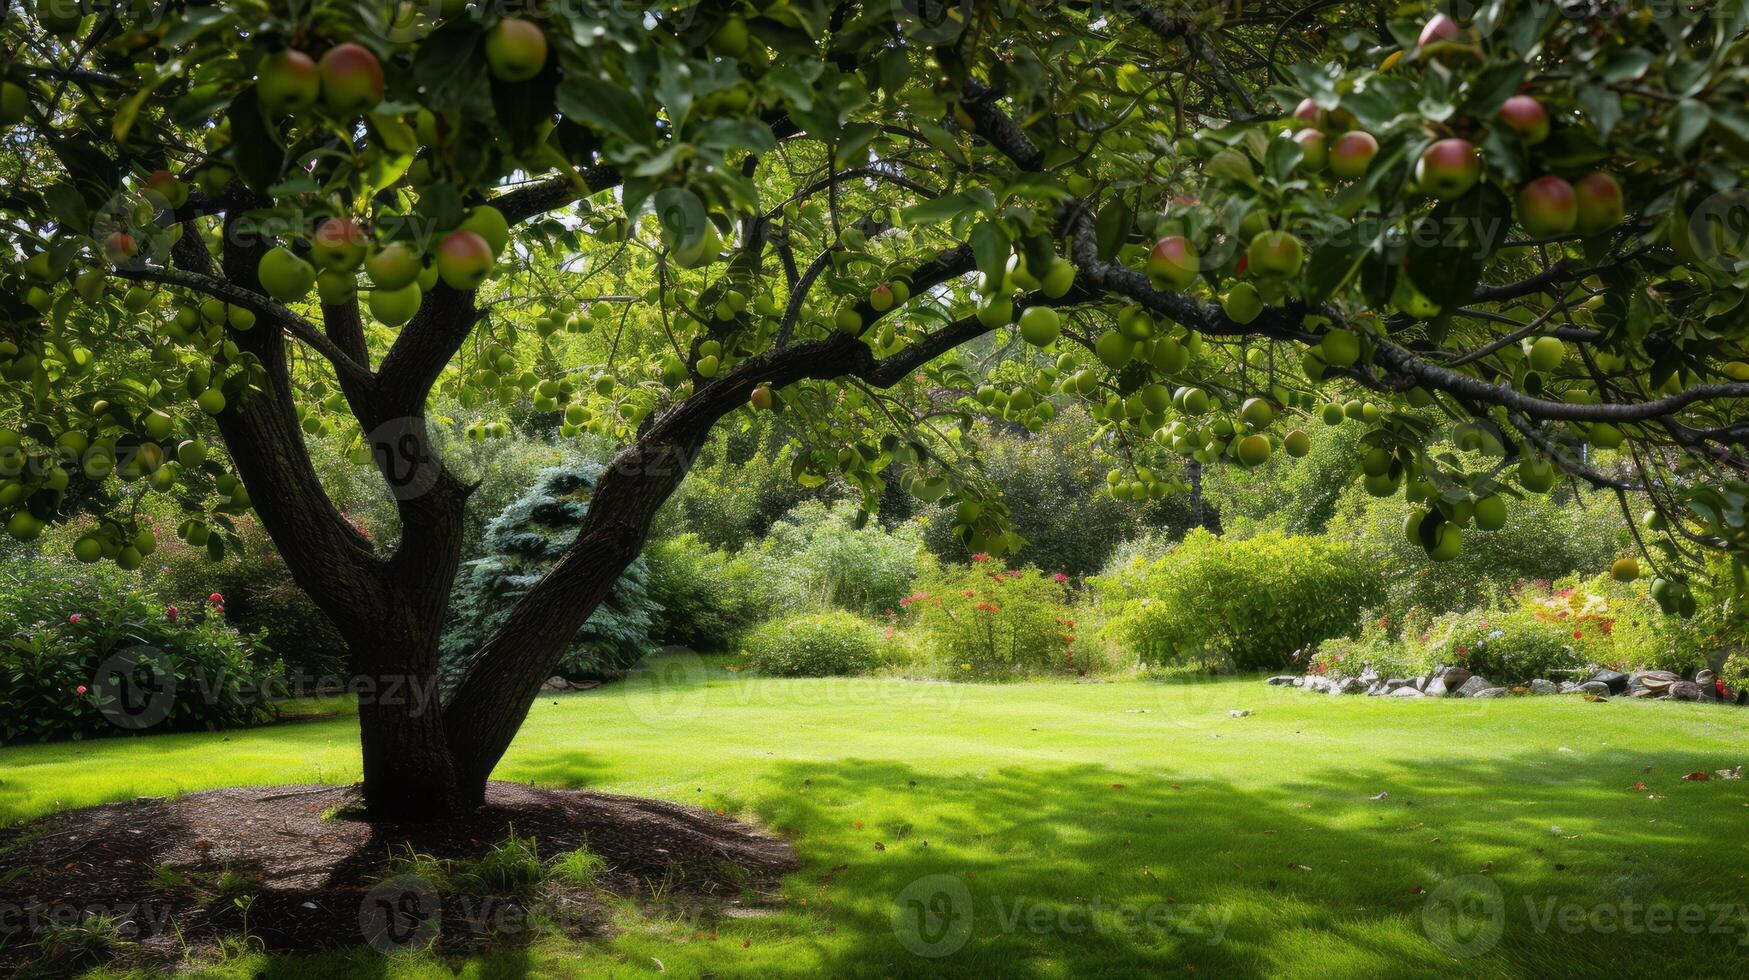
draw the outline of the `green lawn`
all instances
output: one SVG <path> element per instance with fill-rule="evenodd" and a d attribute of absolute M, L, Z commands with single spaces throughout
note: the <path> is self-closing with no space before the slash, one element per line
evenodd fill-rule
<path fill-rule="evenodd" d="M 1196 683 L 956 685 L 877 680 L 747 680 L 677 657 L 641 680 L 539 701 L 498 777 L 667 798 L 750 815 L 792 837 L 806 867 L 787 881 L 780 911 L 713 925 L 625 910 L 617 937 L 587 946 L 556 938 L 484 961 L 447 965 L 420 959 L 385 962 L 364 954 L 287 961 L 245 957 L 220 968 L 241 976 L 427 975 L 613 974 L 746 975 L 1077 977 L 1172 973 L 1294 976 L 1736 974 L 1749 945 L 1749 877 L 1743 831 L 1749 812 L 1749 782 L 1679 778 L 1749 762 L 1744 712 L 1712 706 L 1544 699 L 1427 702 L 1318 696 L 1242 680 Z M 64 807 L 235 784 L 353 780 L 358 767 L 352 722 L 342 717 L 223 735 L 172 736 L 0 750 L 0 821 L 16 821 Z"/>

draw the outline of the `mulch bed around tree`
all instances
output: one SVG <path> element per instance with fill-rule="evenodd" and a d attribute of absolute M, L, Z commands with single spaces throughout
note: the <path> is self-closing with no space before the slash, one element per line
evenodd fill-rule
<path fill-rule="evenodd" d="M 68 811 L 0 831 L 0 974 L 26 967 L 52 973 L 112 957 L 122 962 L 177 961 L 217 946 L 219 937 L 244 935 L 257 948 L 289 952 L 369 944 L 385 951 L 432 943 L 450 952 L 520 941 L 555 925 L 577 936 L 605 932 L 607 913 L 594 889 L 565 890 L 549 881 L 538 896 L 456 895 L 415 877 L 385 875 L 394 857 L 415 854 L 450 860 L 476 859 L 512 834 L 536 839 L 543 860 L 584 846 L 606 861 L 597 887 L 614 895 L 692 900 L 731 913 L 757 905 L 796 864 L 790 844 L 716 813 L 672 803 L 582 791 L 544 789 L 513 783 L 492 783 L 483 808 L 462 818 L 421 825 L 372 824 L 358 818 L 354 787 L 275 786 L 226 789 Z M 114 917 L 114 923 L 94 928 L 96 916 Z"/>

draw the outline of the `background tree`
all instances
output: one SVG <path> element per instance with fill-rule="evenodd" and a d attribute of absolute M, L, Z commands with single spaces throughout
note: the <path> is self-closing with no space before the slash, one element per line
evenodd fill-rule
<path fill-rule="evenodd" d="M 22 539 L 82 509 L 105 517 L 78 553 L 131 566 L 156 544 L 132 517 L 140 493 L 170 494 L 189 511 L 181 534 L 222 556 L 231 515 L 253 508 L 302 585 L 348 639 L 350 668 L 366 678 L 430 679 L 470 489 L 433 448 L 433 400 L 565 411 L 567 435 L 586 429 L 622 442 L 575 541 L 480 645 L 440 711 L 367 699 L 360 706 L 365 801 L 377 816 L 434 817 L 473 805 L 562 650 L 638 554 L 650 522 L 721 418 L 747 408 L 784 412 L 798 443 L 791 474 L 805 485 L 838 473 L 874 505 L 894 467 L 906 492 L 954 506 L 960 539 L 979 551 L 1013 546 L 1003 506 L 963 449 L 973 415 L 992 407 L 1030 428 L 1070 397 L 1086 401 L 1116 462 L 1107 491 L 1122 500 L 1171 494 L 1184 461 L 1252 464 L 1307 448 L 1302 415 L 1365 426 L 1367 488 L 1417 502 L 1408 531 L 1437 560 L 1564 475 L 1605 487 L 1643 486 L 1659 503 L 1646 540 L 1667 609 L 1688 610 L 1684 563 L 1709 548 L 1744 553 L 1746 355 L 1737 194 L 1747 142 L 1741 3 L 1693 11 L 1488 2 L 1463 24 L 1432 9 L 1310 4 L 1191 16 L 1164 6 L 803 0 L 642 8 L 378 3 L 145 5 L 50 0 L 5 19 L 5 277 L 0 292 L 8 529 Z M 310 464 L 304 432 L 351 428 L 397 498 L 401 535 L 368 541 L 335 510 Z M 982 335 L 1013 332 L 1029 352 L 1000 390 L 981 395 L 955 349 Z M 1488 464 L 1428 455 L 1429 417 L 1448 420 Z M 1585 445 L 1628 446 L 1627 472 L 1598 471 Z"/>

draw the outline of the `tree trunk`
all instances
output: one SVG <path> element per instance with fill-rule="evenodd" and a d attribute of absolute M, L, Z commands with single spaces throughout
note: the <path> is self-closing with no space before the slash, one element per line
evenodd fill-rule
<path fill-rule="evenodd" d="M 484 780 L 464 788 L 458 782 L 437 704 L 402 699 L 397 695 L 410 693 L 404 679 L 397 674 L 359 679 L 362 686 L 375 681 L 378 697 L 360 696 L 359 719 L 363 767 L 363 792 L 366 811 L 372 819 L 406 822 L 440 819 L 475 807 L 483 800 Z"/>

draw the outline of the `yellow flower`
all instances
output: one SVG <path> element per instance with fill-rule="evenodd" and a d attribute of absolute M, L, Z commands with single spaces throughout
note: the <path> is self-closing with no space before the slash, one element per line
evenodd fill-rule
<path fill-rule="evenodd" d="M 971 669 L 971 665 L 968 663 L 963 663 L 960 665 L 963 670 L 968 671 Z"/>

